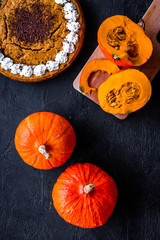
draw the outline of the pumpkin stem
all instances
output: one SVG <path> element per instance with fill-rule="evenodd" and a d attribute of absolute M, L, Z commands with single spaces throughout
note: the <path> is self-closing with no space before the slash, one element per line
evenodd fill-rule
<path fill-rule="evenodd" d="M 139 26 L 142 27 L 143 30 L 145 30 L 145 23 L 143 19 L 140 19 L 138 23 Z"/>
<path fill-rule="evenodd" d="M 38 149 L 39 151 L 39 152 L 45 156 L 47 160 L 50 158 L 51 154 L 47 152 L 47 149 L 45 145 L 41 145 L 41 147 L 40 145 Z"/>
<path fill-rule="evenodd" d="M 93 188 L 94 190 L 95 184 L 89 184 L 84 187 L 84 192 L 87 194 L 91 192 L 92 192 Z"/>

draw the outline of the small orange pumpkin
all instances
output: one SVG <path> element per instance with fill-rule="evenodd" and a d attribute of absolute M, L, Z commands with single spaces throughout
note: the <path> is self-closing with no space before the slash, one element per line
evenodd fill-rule
<path fill-rule="evenodd" d="M 119 15 L 115 15 L 106 19 L 100 26 L 98 32 L 98 43 L 103 53 L 107 58 L 109 60 L 113 62 L 119 66 L 126 67 L 139 66 L 143 64 L 149 59 L 151 55 L 153 50 L 153 46 L 151 40 L 147 36 L 144 31 L 139 25 L 135 23 L 126 16 Z"/>
<path fill-rule="evenodd" d="M 18 152 L 22 159 L 28 164 L 36 168 L 41 169 L 51 169 L 59 166 L 63 164 L 71 155 L 73 151 L 75 144 L 76 139 L 74 130 L 70 123 L 64 118 L 54 113 L 48 112 L 38 112 L 30 115 L 23 120 L 19 125 L 16 131 L 15 138 L 15 145 Z"/>
<path fill-rule="evenodd" d="M 120 70 L 119 69 L 114 63 L 113 63 L 108 60 L 104 59 L 96 59 L 87 63 L 83 69 L 81 74 L 80 81 L 80 88 L 81 92 L 89 94 L 92 92 L 90 91 L 96 91 L 96 88 L 93 88 L 89 86 L 88 82 L 89 76 L 92 75 L 90 74 L 99 70 L 103 72 L 107 72 L 110 75 Z"/>
<path fill-rule="evenodd" d="M 62 218 L 67 222 L 80 227 L 85 228 L 94 228 L 103 225 L 108 219 L 112 213 L 116 203 L 117 199 L 117 189 L 116 184 L 112 178 L 105 172 L 95 165 L 88 163 L 83 164 L 77 163 L 67 168 L 59 177 L 53 189 L 52 195 L 54 207 Z"/>
<path fill-rule="evenodd" d="M 98 90 L 98 100 L 100 105 L 103 110 L 109 113 L 114 114 L 127 114 L 135 111 L 143 107 L 148 101 L 150 99 L 152 90 L 150 81 L 149 80 L 144 73 L 139 71 L 140 70 L 132 69 L 128 69 L 126 70 L 122 70 L 114 74 L 108 78 L 105 82 L 101 84 Z"/>

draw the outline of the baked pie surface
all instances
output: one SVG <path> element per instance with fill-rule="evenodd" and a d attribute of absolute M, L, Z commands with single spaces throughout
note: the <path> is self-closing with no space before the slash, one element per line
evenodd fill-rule
<path fill-rule="evenodd" d="M 83 15 L 80 5 L 76 0 L 68 1 L 70 0 L 3 0 L 5 1 L 0 0 L 0 72 L 8 77 L 17 80 L 31 82 L 41 81 L 55 76 L 67 68 L 71 64 L 78 54 L 81 48 L 84 36 L 84 31 L 85 27 Z"/>

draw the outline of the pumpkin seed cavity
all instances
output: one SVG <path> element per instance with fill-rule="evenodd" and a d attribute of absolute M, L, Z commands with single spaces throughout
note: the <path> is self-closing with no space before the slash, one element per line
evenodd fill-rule
<path fill-rule="evenodd" d="M 126 104 L 130 104 L 134 102 L 139 98 L 140 94 L 140 87 L 137 83 L 129 82 L 127 83 L 122 85 L 120 89 L 119 90 L 113 89 L 108 93 L 105 99 L 105 100 L 110 106 L 116 109 L 121 107 L 122 105 L 122 99 Z"/>
<path fill-rule="evenodd" d="M 120 41 L 122 41 L 126 40 L 126 34 L 124 30 L 121 26 L 119 26 L 115 28 L 110 30 L 107 35 L 107 40 L 109 45 L 117 50 L 121 49 L 120 48 Z"/>
<path fill-rule="evenodd" d="M 138 44 L 136 42 L 128 41 L 127 46 L 128 50 L 127 48 L 127 52 L 130 58 L 136 58 L 138 55 Z"/>
<path fill-rule="evenodd" d="M 127 37 L 124 29 L 120 26 L 119 26 L 117 27 L 116 27 L 112 29 L 108 32 L 107 37 L 108 44 L 112 47 L 117 50 L 120 50 L 122 40 L 123 41 L 125 41 Z M 138 55 L 138 45 L 135 40 L 131 41 L 128 41 L 127 44 L 127 49 L 126 51 L 130 58 L 136 58 Z"/>

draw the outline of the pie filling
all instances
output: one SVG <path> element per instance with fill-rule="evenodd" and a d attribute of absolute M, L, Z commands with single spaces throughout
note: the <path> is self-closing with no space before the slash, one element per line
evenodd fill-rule
<path fill-rule="evenodd" d="M 13 37 L 14 35 L 19 42 L 23 42 L 25 44 L 31 43 L 32 44 L 40 41 L 41 42 L 43 43 L 49 36 L 51 27 L 54 26 L 54 17 L 56 21 L 56 19 L 57 15 L 53 16 L 49 9 L 50 8 L 45 6 L 45 12 L 44 9 L 44 5 L 39 3 L 39 4 L 35 3 L 30 6 L 30 11 L 27 7 L 27 9 L 23 8 L 16 8 L 10 22 L 9 27 Z"/>
<path fill-rule="evenodd" d="M 11 57 L 8 57 L 6 53 L 4 53 L 3 44 L 0 50 L 0 60 L 1 68 L 7 70 L 11 70 L 11 74 L 19 74 L 20 76 L 31 77 L 33 74 L 38 77 L 44 75 L 48 71 L 52 72 L 59 69 L 61 64 L 67 63 L 69 54 L 74 53 L 77 44 L 79 39 L 78 32 L 81 27 L 80 23 L 78 21 L 79 15 L 75 4 L 74 4 L 69 0 L 55 0 L 55 3 L 62 6 L 62 11 L 55 7 L 55 9 L 51 9 L 52 6 L 38 2 L 33 3 L 26 7 L 15 8 L 13 13 L 12 10 L 9 16 L 8 21 L 4 20 L 6 27 L 6 35 L 8 34 L 10 38 L 13 43 L 9 43 L 12 48 L 13 44 L 19 50 L 15 51 L 16 55 L 17 62 L 13 62 L 11 54 L 7 54 Z M 37 61 L 36 57 L 42 49 L 42 46 L 45 42 L 45 49 L 42 50 L 41 57 L 43 60 L 43 62 L 39 64 L 26 64 L 25 55 L 24 59 L 19 49 L 23 49 L 23 51 L 28 51 L 31 55 L 32 51 L 35 58 L 35 61 Z M 54 45 L 56 40 L 58 40 L 58 47 Z M 46 56 L 51 59 L 45 60 Z M 5 45 L 8 44 L 6 39 Z M 64 26 L 65 23 L 65 29 L 63 32 Z M 17 63 L 21 61 L 21 64 Z"/>

